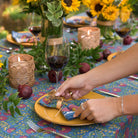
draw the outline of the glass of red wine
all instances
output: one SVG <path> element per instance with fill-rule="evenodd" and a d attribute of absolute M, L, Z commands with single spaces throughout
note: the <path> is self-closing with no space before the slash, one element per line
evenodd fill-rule
<path fill-rule="evenodd" d="M 128 34 L 129 36 L 130 31 L 131 33 L 132 21 L 131 17 L 125 22 L 124 22 L 119 18 L 117 19 L 114 25 L 114 28 L 115 32 L 122 38 L 121 42 L 122 40 L 121 44 L 122 43 L 121 45 L 123 46 L 123 40 Z"/>
<path fill-rule="evenodd" d="M 38 36 L 41 31 L 41 16 L 37 14 L 34 12 L 31 14 L 31 22 L 29 27 L 28 28 L 29 30 L 33 35 L 35 39 L 35 45 L 37 45 L 38 37 Z"/>
<path fill-rule="evenodd" d="M 50 36 L 47 38 L 47 42 L 45 50 L 45 57 L 46 61 L 50 67 L 50 68 L 56 72 L 56 91 L 58 87 L 58 79 L 59 73 L 67 64 L 69 60 L 70 52 L 69 44 L 67 39 L 65 37 L 63 40 L 63 37 L 57 38 L 54 36 Z"/>

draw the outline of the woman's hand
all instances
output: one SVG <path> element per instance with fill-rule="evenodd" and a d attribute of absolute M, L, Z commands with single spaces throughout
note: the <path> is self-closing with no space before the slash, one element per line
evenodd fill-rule
<path fill-rule="evenodd" d="M 102 99 L 91 99 L 87 101 L 86 102 L 81 104 L 81 105 L 76 111 L 74 115 L 74 117 L 76 117 L 80 115 L 80 119 L 82 120 L 86 118 L 87 119 L 90 121 L 92 121 L 92 120 L 96 123 L 102 123 L 107 122 L 115 118 L 116 117 L 120 116 L 122 113 L 121 102 L 121 98 L 104 98 Z"/>
<path fill-rule="evenodd" d="M 66 99 L 70 98 L 77 99 L 85 95 L 92 90 L 92 84 L 91 86 L 89 85 L 88 84 L 89 79 L 88 81 L 87 76 L 88 75 L 81 74 L 83 75 L 78 75 L 74 77 L 68 79 L 59 87 L 57 91 L 56 96 L 62 96 L 66 98 Z"/>

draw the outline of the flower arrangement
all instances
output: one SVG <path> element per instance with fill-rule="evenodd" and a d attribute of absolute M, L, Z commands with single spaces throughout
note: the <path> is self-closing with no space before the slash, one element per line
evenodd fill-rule
<path fill-rule="evenodd" d="M 120 0 L 122 1 L 118 0 L 86 0 L 84 4 L 88 6 L 92 15 L 97 17 L 99 20 L 108 21 L 112 21 L 116 20 L 120 15 L 120 17 L 123 22 L 125 22 L 129 19 L 130 15 L 130 14 L 132 11 L 133 7 L 132 7 L 134 2 L 131 1 L 133 0 Z"/>

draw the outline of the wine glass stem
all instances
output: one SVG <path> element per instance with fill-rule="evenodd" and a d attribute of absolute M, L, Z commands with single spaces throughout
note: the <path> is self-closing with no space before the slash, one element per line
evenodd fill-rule
<path fill-rule="evenodd" d="M 58 83 L 59 71 L 56 71 L 56 92 L 58 88 Z"/>
<path fill-rule="evenodd" d="M 35 46 L 37 46 L 37 36 L 35 36 Z"/>
<path fill-rule="evenodd" d="M 123 48 L 123 37 L 121 40 L 121 45 Z"/>

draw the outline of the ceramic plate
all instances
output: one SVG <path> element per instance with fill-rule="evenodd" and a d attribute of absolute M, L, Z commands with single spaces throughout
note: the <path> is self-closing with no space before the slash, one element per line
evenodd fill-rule
<path fill-rule="evenodd" d="M 117 52 L 110 54 L 107 58 L 108 61 L 112 60 L 114 58 L 123 53 L 123 51 L 118 51 L 120 52 Z"/>
<path fill-rule="evenodd" d="M 23 45 L 25 47 L 29 47 L 34 45 L 34 43 L 19 43 L 17 42 L 13 39 L 11 34 L 9 34 L 9 36 L 8 34 L 6 38 L 7 40 L 7 41 L 13 44 L 18 45 Z"/>
<path fill-rule="evenodd" d="M 55 118 L 56 113 L 60 110 L 50 108 L 44 107 L 39 104 L 39 100 L 43 98 L 43 97 L 48 95 L 49 94 L 45 94 L 45 95 L 39 98 L 36 102 L 34 106 L 35 110 L 35 111 L 39 116 L 45 120 L 56 124 L 68 126 L 80 126 L 94 124 L 94 122 L 92 121 L 85 120 L 81 120 L 78 118 L 70 121 L 66 120 L 64 116 L 63 116 L 61 112 L 59 112 L 59 113 Z M 83 99 L 92 99 L 103 98 L 105 97 L 101 95 L 94 92 L 91 92 L 86 95 L 81 98 Z"/>

